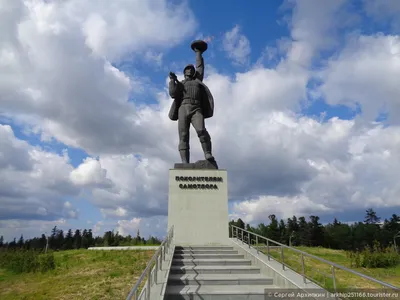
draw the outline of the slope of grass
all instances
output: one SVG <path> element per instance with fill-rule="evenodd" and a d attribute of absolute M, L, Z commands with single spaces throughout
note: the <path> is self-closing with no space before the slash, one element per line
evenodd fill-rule
<path fill-rule="evenodd" d="M 317 247 L 296 247 L 297 249 L 324 259 L 338 264 L 358 272 L 391 284 L 396 286 L 400 286 L 400 265 L 389 268 L 355 268 L 351 267 L 351 262 L 345 251 L 341 250 L 335 250 Z M 305 275 L 320 285 L 329 290 L 333 290 L 333 282 L 332 269 L 329 265 L 304 255 Z M 335 274 L 336 286 L 339 289 L 343 288 L 360 289 L 372 289 L 381 288 L 381 286 L 371 281 L 343 270 L 335 268 L 334 270 Z M 298 273 L 302 274 L 301 254 L 289 249 L 284 249 L 283 255 L 285 264 Z M 270 255 L 277 261 L 282 262 L 282 257 L 280 248 L 270 249 Z M 267 252 L 264 248 L 263 253 Z"/>
<path fill-rule="evenodd" d="M 123 299 L 126 297 L 133 285 L 141 274 L 154 253 L 154 250 L 144 250 L 126 251 L 122 250 L 104 251 L 72 250 L 67 251 L 55 252 L 56 269 L 46 273 L 35 273 L 15 274 L 0 269 L 0 299 L 5 300 L 17 299 L 32 300 L 57 299 Z"/>

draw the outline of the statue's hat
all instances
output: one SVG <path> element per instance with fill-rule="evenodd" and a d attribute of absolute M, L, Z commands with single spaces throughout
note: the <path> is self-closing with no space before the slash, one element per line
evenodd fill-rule
<path fill-rule="evenodd" d="M 188 69 L 193 69 L 191 70 L 195 71 L 195 68 L 193 64 L 189 64 L 184 68 L 183 73 Z"/>

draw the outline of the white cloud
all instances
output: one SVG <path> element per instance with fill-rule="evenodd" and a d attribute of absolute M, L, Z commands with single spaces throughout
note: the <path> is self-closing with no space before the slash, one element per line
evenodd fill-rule
<path fill-rule="evenodd" d="M 117 230 L 121 235 L 126 236 L 129 234 L 132 236 L 136 236 L 136 234 L 139 228 L 141 223 L 141 219 L 139 218 L 134 218 L 130 220 L 122 220 L 118 221 L 118 225 Z"/>
<path fill-rule="evenodd" d="M 327 1 L 311 0 L 302 1 L 290 0 L 286 2 L 292 7 L 291 13 L 292 13 L 290 24 L 291 30 L 291 36 L 293 40 L 288 55 L 288 59 L 293 62 L 304 66 L 308 66 L 312 60 L 319 56 L 320 51 L 330 49 L 338 43 L 337 36 L 337 30 L 341 27 L 343 27 L 354 21 L 344 9 L 346 0 Z"/>
<path fill-rule="evenodd" d="M 360 128 L 352 121 L 345 121 L 334 119 L 324 125 L 316 122 L 309 122 L 308 126 L 300 121 L 296 130 L 304 133 L 292 140 L 292 146 L 298 150 L 298 156 L 303 157 L 314 171 L 309 179 L 301 183 L 298 192 L 291 196 L 266 196 L 252 197 L 251 200 L 239 203 L 234 206 L 233 215 L 255 223 L 265 221 L 265 215 L 273 213 L 280 217 L 286 218 L 296 214 L 308 215 L 312 214 L 323 215 L 373 207 L 400 207 L 399 196 L 400 186 L 396 179 L 396 173 L 400 166 L 400 127 L 385 128 L 379 125 L 372 125 Z M 281 135 L 285 131 L 281 130 Z"/>
<path fill-rule="evenodd" d="M 77 0 L 65 5 L 60 5 L 60 9 L 68 9 L 67 14 L 78 13 L 78 17 L 74 16 L 74 18 L 83 23 L 83 29 L 86 36 L 86 42 L 96 53 L 107 56 L 109 59 L 113 60 L 129 52 L 138 54 L 147 52 L 149 48 L 156 48 L 163 49 L 176 45 L 184 38 L 193 33 L 196 25 L 193 15 L 185 2 L 171 6 L 164 0 L 147 1 L 135 0 L 124 0 L 120 1 L 115 5 L 110 5 L 107 0 L 95 1 L 97 0 L 81 1 Z"/>
<path fill-rule="evenodd" d="M 41 234 L 46 234 L 48 237 L 51 233 L 51 231 L 56 225 L 58 229 L 59 228 L 64 228 L 68 225 L 65 219 L 61 219 L 49 221 L 43 220 L 24 220 L 13 219 L 9 220 L 0 220 L 0 236 L 3 236 L 5 241 L 12 241 L 15 237 L 18 242 L 19 237 L 23 234 L 24 239 L 28 239 L 36 237 L 40 237 Z"/>
<path fill-rule="evenodd" d="M 192 14 L 185 4 L 170 6 L 163 0 L 149 2 L 124 0 L 110 6 L 108 1 L 72 1 L 59 2 L 27 1 L 17 1 L 11 14 L 9 1 L 3 3 L 0 15 L 2 22 L 2 44 L 0 74 L 6 74 L 0 78 L 0 111 L 3 116 L 8 116 L 33 127 L 35 132 L 41 133 L 44 140 L 53 137 L 66 145 L 84 149 L 92 154 L 144 152 L 154 145 L 148 134 L 138 126 L 143 113 L 127 100 L 132 89 L 137 85 L 137 80 L 128 78 L 126 74 L 112 66 L 110 62 L 125 55 L 134 60 L 143 53 L 150 53 L 171 47 L 187 37 L 196 26 Z"/>
<path fill-rule="evenodd" d="M 12 220 L 21 219 L 57 220 L 77 217 L 80 212 L 65 197 L 85 196 L 103 213 L 104 221 L 94 220 L 94 233 L 102 235 L 103 230 L 117 230 L 134 235 L 139 228 L 143 236 L 164 234 L 166 230 L 168 171 L 178 159 L 177 123 L 169 120 L 167 116 L 171 101 L 165 89 L 154 96 L 158 103 L 152 106 L 138 106 L 128 100 L 133 88 L 140 88 L 141 80 L 129 77 L 110 63 L 128 54 L 134 61 L 138 55 L 156 62 L 161 61 L 163 49 L 186 39 L 196 24 L 190 12 L 185 6 L 174 7 L 157 0 L 158 7 L 144 1 L 120 1 L 111 7 L 108 1 L 73 1 L 62 2 L 27 1 L 27 7 L 20 1 L 3 1 L 0 12 L 0 75 L 0 115 L 25 126 L 25 130 L 40 134 L 42 139 L 59 141 L 67 145 L 85 150 L 96 158 L 86 158 L 76 169 L 71 165 L 67 153 L 59 155 L 36 148 L 16 138 L 10 126 L 0 126 L 0 203 L 5 209 L 0 210 L 0 218 Z M 296 114 L 309 93 L 307 85 L 312 74 L 308 68 L 312 58 L 336 45 L 337 22 L 343 19 L 343 0 L 322 4 L 317 1 L 299 1 L 296 7 L 291 26 L 293 40 L 282 46 L 288 55 L 274 69 L 261 67 L 229 76 L 219 74 L 207 64 L 205 81 L 215 97 L 215 116 L 205 122 L 213 140 L 213 151 L 219 165 L 229 171 L 229 192 L 232 200 L 247 200 L 235 205 L 231 215 L 244 217 L 246 221 L 265 221 L 265 216 L 273 212 L 280 216 L 315 213 L 320 214 L 342 211 L 345 205 L 357 208 L 369 206 L 399 207 L 400 186 L 395 180 L 399 166 L 400 129 L 395 126 L 385 127 L 357 120 L 348 121 L 332 118 L 324 123 Z M 330 104 L 362 105 L 364 114 L 374 116 L 382 107 L 389 108 L 395 121 L 400 111 L 396 101 L 400 93 L 394 79 L 400 77 L 396 74 L 398 39 L 395 35 L 356 38 L 318 74 L 323 84 L 314 92 L 324 96 Z M 226 49 L 236 62 L 245 63 L 250 53 L 250 44 L 235 26 L 226 36 Z M 198 136 L 191 130 L 192 161 L 203 158 Z"/>
<path fill-rule="evenodd" d="M 342 104 L 354 108 L 358 105 L 360 105 L 364 119 L 369 120 L 373 120 L 378 117 L 380 113 L 388 113 L 389 119 L 392 123 L 399 124 L 400 120 L 400 104 L 399 100 L 400 91 L 400 87 L 397 80 L 400 76 L 400 40 L 399 36 L 385 36 L 380 34 L 372 36 L 357 36 L 351 39 L 344 50 L 336 57 L 329 60 L 327 67 L 318 74 L 323 83 L 319 89 L 319 95 L 323 96 L 329 104 L 333 105 Z"/>
<path fill-rule="evenodd" d="M 162 64 L 163 57 L 163 53 L 158 53 L 151 51 L 146 51 L 145 55 L 144 56 L 145 60 L 149 62 L 149 63 L 153 63 L 157 66 L 161 66 Z"/>
<path fill-rule="evenodd" d="M 72 182 L 77 185 L 86 186 L 98 186 L 109 187 L 113 184 L 111 182 L 107 177 L 107 171 L 101 167 L 101 165 L 99 161 L 95 159 L 91 158 L 86 158 L 79 166 L 70 173 L 70 177 Z"/>
<path fill-rule="evenodd" d="M 77 217 L 78 213 L 70 204 L 65 205 L 63 198 L 66 196 L 74 196 L 78 195 L 80 191 L 69 179 L 69 175 L 73 168 L 69 163 L 69 159 L 66 153 L 62 156 L 42 150 L 16 138 L 10 126 L 0 124 L 0 203 L 2 208 L 0 211 L 0 219 L 35 219 L 52 220 L 65 217 L 73 218 Z"/>
<path fill-rule="evenodd" d="M 167 217 L 150 217 L 148 218 L 138 218 L 124 219 L 104 221 L 100 221 L 96 223 L 93 227 L 93 234 L 102 236 L 105 231 L 113 231 L 125 236 L 130 235 L 135 237 L 139 229 L 140 236 L 147 238 L 150 236 L 154 236 L 160 238 L 164 238 L 166 233 L 167 223 Z"/>
<path fill-rule="evenodd" d="M 223 48 L 229 58 L 231 58 L 235 64 L 240 64 L 242 65 L 248 63 L 249 56 L 251 51 L 250 43 L 246 36 L 240 33 L 240 28 L 237 24 L 229 31 L 225 33 L 222 43 Z"/>

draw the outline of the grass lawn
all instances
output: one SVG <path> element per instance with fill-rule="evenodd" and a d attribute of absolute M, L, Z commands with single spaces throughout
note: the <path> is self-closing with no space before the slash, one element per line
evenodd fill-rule
<path fill-rule="evenodd" d="M 346 252 L 342 250 L 337 250 L 315 247 L 296 247 L 297 249 L 319 257 L 338 264 L 374 278 L 391 284 L 396 286 L 400 286 L 400 265 L 390 268 L 355 268 L 350 266 L 350 259 L 346 256 Z M 333 288 L 332 271 L 330 266 L 315 259 L 304 256 L 305 266 L 305 274 L 322 286 L 330 290 Z M 340 269 L 335 268 L 336 288 L 355 288 L 360 289 L 381 288 L 381 286 L 351 273 Z M 284 249 L 284 260 L 286 264 L 299 273 L 302 273 L 301 256 L 299 253 L 289 249 Z M 270 250 L 270 255 L 280 262 L 281 262 L 281 250 L 276 248 Z M 267 251 L 262 250 L 265 254 Z"/>
<path fill-rule="evenodd" d="M 0 299 L 4 300 L 15 299 L 25 300 L 64 299 L 124 299 L 145 268 L 154 253 L 154 250 L 141 250 L 127 251 L 121 250 L 103 251 L 73 250 L 54 252 L 57 267 L 55 270 L 45 273 L 35 273 L 13 274 L 7 271 L 0 269 Z"/>

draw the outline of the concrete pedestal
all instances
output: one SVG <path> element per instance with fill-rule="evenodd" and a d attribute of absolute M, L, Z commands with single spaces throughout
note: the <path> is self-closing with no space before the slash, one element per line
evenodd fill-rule
<path fill-rule="evenodd" d="M 227 174 L 226 170 L 171 169 L 169 173 L 169 189 L 168 212 L 168 229 L 174 224 L 174 244 L 179 245 L 228 245 L 229 241 L 228 224 L 229 220 L 228 213 L 228 203 Z"/>

